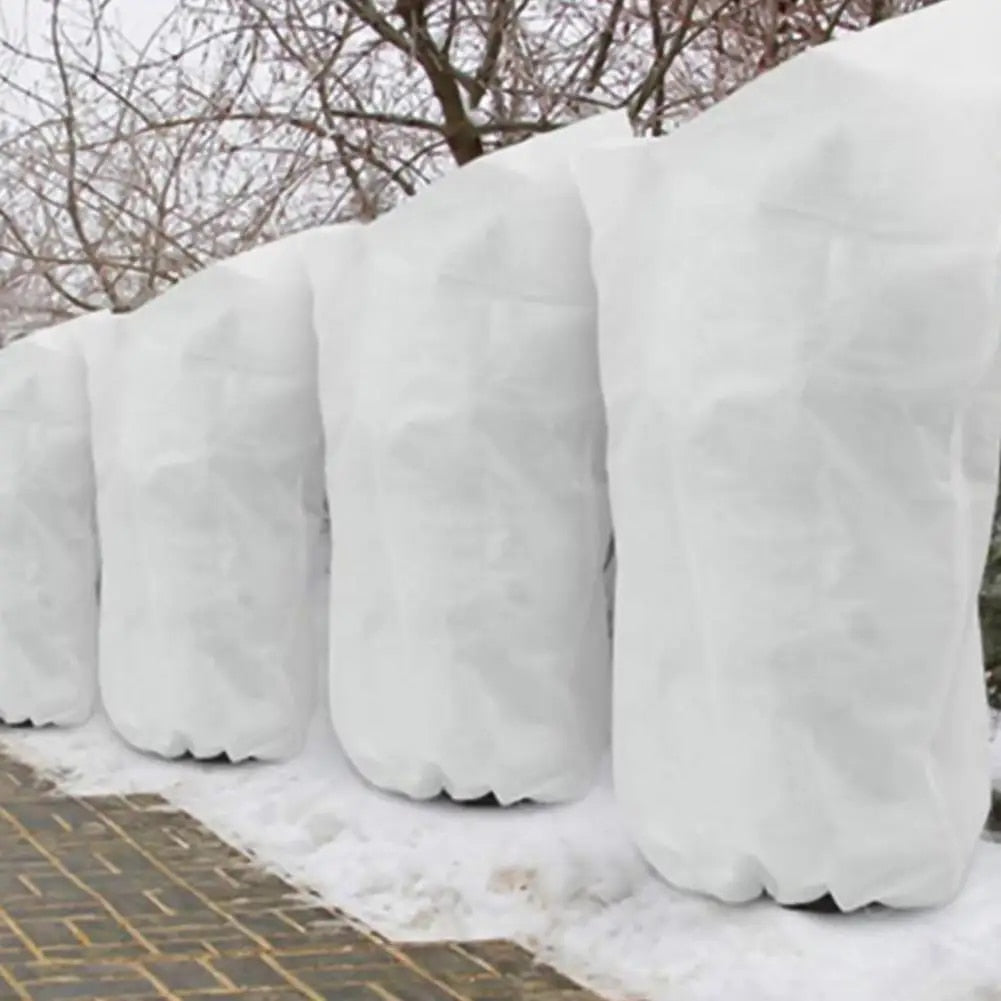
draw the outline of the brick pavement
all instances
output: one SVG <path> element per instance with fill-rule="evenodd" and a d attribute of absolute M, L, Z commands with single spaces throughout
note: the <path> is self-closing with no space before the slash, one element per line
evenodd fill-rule
<path fill-rule="evenodd" d="M 255 864 L 195 821 L 155 796 L 68 798 L 20 763 L 0 754 L 0 1001 L 150 1001 L 166 999 L 189 1001 L 294 1001 L 595 1001 L 599 1000 L 510 942 L 393 944 L 339 911 L 323 908 Z"/>

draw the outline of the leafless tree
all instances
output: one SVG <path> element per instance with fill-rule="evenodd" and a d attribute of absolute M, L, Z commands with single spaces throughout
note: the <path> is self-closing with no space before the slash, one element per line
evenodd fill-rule
<path fill-rule="evenodd" d="M 51 0 L 24 5 L 35 15 L 0 33 L 0 190 L 12 193 L 0 205 L 0 340 L 78 313 L 101 308 L 129 310 L 205 262 L 296 229 L 342 218 L 375 216 L 443 171 L 503 145 L 604 109 L 627 107 L 638 131 L 659 134 L 706 108 L 759 73 L 803 49 L 927 3 L 932 0 L 177 0 L 143 30 L 121 23 L 123 0 Z"/>

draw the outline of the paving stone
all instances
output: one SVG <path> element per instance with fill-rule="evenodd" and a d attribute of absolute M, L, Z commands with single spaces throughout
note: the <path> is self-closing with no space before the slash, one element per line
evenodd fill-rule
<path fill-rule="evenodd" d="M 319 970 L 297 971 L 296 976 L 298 981 L 313 992 L 323 995 L 347 991 L 356 993 L 370 984 L 370 980 L 358 977 L 357 971 L 351 971 L 343 970 Z M 376 983 L 381 983 L 385 978 L 374 973 L 370 979 Z"/>
<path fill-rule="evenodd" d="M 111 962 L 131 962 L 145 958 L 151 954 L 151 950 L 139 944 L 80 945 L 48 948 L 39 953 L 40 957 L 52 963 L 88 963 Z"/>
<path fill-rule="evenodd" d="M 4 964 L 4 973 L 16 983 L 32 983 L 65 976 L 78 979 L 91 978 L 96 981 L 107 979 L 126 979 L 135 978 L 136 970 L 133 964 L 125 962 L 106 962 L 94 965 L 81 963 L 59 964 L 48 961 L 32 961 L 28 962 Z"/>
<path fill-rule="evenodd" d="M 169 991 L 174 993 L 218 990 L 232 985 L 228 984 L 212 971 L 203 960 L 158 960 L 145 962 L 142 967 Z"/>
<path fill-rule="evenodd" d="M 386 995 L 382 993 L 377 993 L 376 989 L 368 985 L 344 985 L 340 986 L 317 990 L 317 995 L 325 1001 L 386 1001 Z"/>
<path fill-rule="evenodd" d="M 463 988 L 463 997 L 471 1001 L 521 1001 L 525 996 L 520 986 L 503 977 L 495 976 L 496 977 L 480 978 L 466 983 Z"/>
<path fill-rule="evenodd" d="M 98 998 L 105 999 L 133 998 L 138 994 L 148 993 L 151 987 L 150 980 L 135 978 L 130 980 L 98 979 L 88 976 L 81 979 L 68 976 L 24 985 L 32 1001 L 64 1001 L 64 999 L 81 999 L 81 1001 L 94 1001 Z"/>
<path fill-rule="evenodd" d="M 129 929 L 106 915 L 97 917 L 91 916 L 69 920 L 68 924 L 88 945 L 103 945 L 136 944 L 137 936 Z"/>
<path fill-rule="evenodd" d="M 289 984 L 288 976 L 283 975 L 281 970 L 269 965 L 261 956 L 245 956 L 234 958 L 222 958 L 211 961 L 210 968 L 237 987 L 246 988 L 257 988 L 280 987 Z"/>
<path fill-rule="evenodd" d="M 64 797 L 51 783 L 0 752 L 0 1001 L 463 1001 L 600 1001 L 511 942 L 391 944 L 335 909 L 329 909 L 260 866 L 157 796 Z"/>
<path fill-rule="evenodd" d="M 313 995 L 290 988 L 277 990 L 270 989 L 247 991 L 237 991 L 188 994 L 183 995 L 183 1001 L 225 1001 L 225 999 L 239 999 L 239 1001 L 302 1001 L 306 999 L 313 1000 Z"/>
<path fill-rule="evenodd" d="M 395 1001 L 455 1001 L 455 994 L 433 980 L 424 978 L 405 967 L 399 967 L 391 970 L 380 976 L 377 982 L 379 990 L 386 993 Z"/>
<path fill-rule="evenodd" d="M 374 942 L 359 941 L 355 941 L 346 943 L 342 942 L 310 953 L 276 953 L 275 960 L 280 966 L 297 973 L 304 970 L 336 969 L 361 970 L 357 975 L 352 974 L 353 979 L 370 977 L 366 970 L 370 968 L 381 968 L 398 962 L 387 949 Z"/>
<path fill-rule="evenodd" d="M 402 947 L 400 951 L 417 965 L 438 977 L 444 977 L 460 979 L 482 977 L 492 972 L 490 966 L 448 944 L 433 943 Z"/>

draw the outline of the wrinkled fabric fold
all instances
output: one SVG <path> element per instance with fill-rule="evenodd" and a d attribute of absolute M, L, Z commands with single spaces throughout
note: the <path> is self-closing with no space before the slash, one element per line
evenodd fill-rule
<path fill-rule="evenodd" d="M 1001 8 L 984 0 L 954 0 L 799 56 L 663 140 L 596 153 L 579 161 L 578 174 L 593 232 L 602 384 L 608 411 L 610 490 L 618 553 L 614 726 L 615 782 L 630 827 L 648 858 L 672 883 L 735 902 L 767 892 L 785 904 L 807 902 L 829 892 L 844 910 L 877 901 L 902 908 L 945 903 L 961 886 L 988 808 L 987 723 L 976 600 L 990 533 L 1001 429 L 1001 70 L 991 41 L 1001 29 Z"/>
<path fill-rule="evenodd" d="M 92 315 L 49 329 L 6 347 L 0 357 L 0 677 L 0 720 L 7 723 L 74 724 L 84 722 L 94 709 L 97 675 L 97 549 L 86 376 L 80 340 L 107 319 Z"/>
<path fill-rule="evenodd" d="M 571 152 L 630 132 L 624 114 L 594 119 L 484 158 L 449 175 L 372 224 L 346 229 L 314 270 L 333 551 L 330 605 L 330 708 L 337 732 L 354 765 L 375 785 L 421 799 L 445 792 L 460 800 L 493 794 L 502 802 L 567 800 L 586 793 L 608 742 L 610 696 L 606 597 L 602 571 L 609 535 L 604 455 L 605 427 L 597 376 L 594 295 L 587 254 L 588 230 L 567 163 Z"/>
<path fill-rule="evenodd" d="M 295 236 L 209 266 L 121 320 L 119 334 L 90 359 L 98 514 L 103 558 L 99 685 L 111 724 L 134 746 L 168 756 L 283 758 L 300 750 L 314 703 L 320 642 L 315 613 L 325 560 L 323 545 L 322 433 L 317 402 L 311 292 Z"/>

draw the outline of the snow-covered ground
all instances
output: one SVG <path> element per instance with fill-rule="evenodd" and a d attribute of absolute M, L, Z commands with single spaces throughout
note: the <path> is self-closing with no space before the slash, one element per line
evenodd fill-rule
<path fill-rule="evenodd" d="M 1001 998 L 1001 844 L 981 843 L 965 893 L 953 906 L 929 913 L 878 913 L 833 917 L 791 912 L 763 902 L 735 909 L 672 891 L 638 859 L 616 817 L 607 778 L 587 801 L 568 807 L 495 809 L 409 803 L 374 792 L 353 774 L 329 732 L 317 722 L 304 755 L 286 764 L 233 766 L 161 762 L 129 750 L 100 718 L 76 731 L 7 732 L 2 743 L 16 755 L 59 775 L 63 788 L 72 793 L 158 792 L 270 866 L 393 937 L 405 939 L 512 937 L 540 951 L 547 960 L 613 997 L 674 1001 L 788 1001 L 791 997 L 827 1001 L 985 1001 Z M 1001 785 L 1001 736 L 994 743 L 995 774 Z"/>

